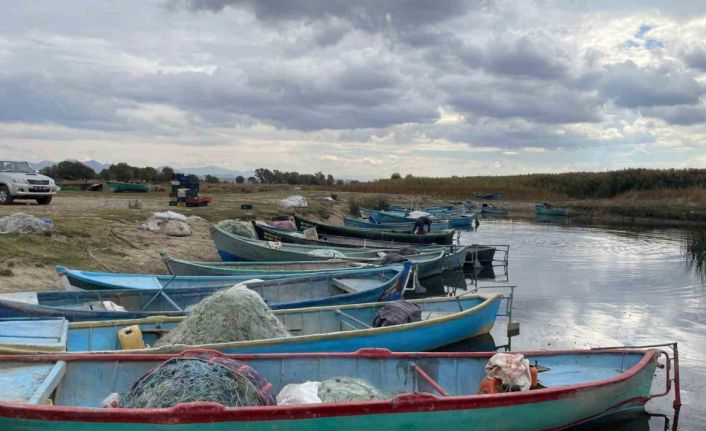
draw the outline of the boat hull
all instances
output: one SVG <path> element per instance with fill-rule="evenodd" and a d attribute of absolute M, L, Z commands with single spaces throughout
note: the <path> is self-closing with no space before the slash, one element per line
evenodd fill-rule
<path fill-rule="evenodd" d="M 622 411 L 641 410 L 648 399 L 658 356 L 657 351 L 648 351 L 629 369 L 608 378 L 532 391 L 484 395 L 467 395 L 444 397 L 432 395 L 433 389 L 424 382 L 419 381 L 420 390 L 416 393 L 405 393 L 387 401 L 312 405 L 238 408 L 227 408 L 215 403 L 189 403 L 166 409 L 105 409 L 62 406 L 59 391 L 59 402 L 54 406 L 0 402 L 0 428 L 7 431 L 77 431 L 98 430 L 121 431 L 207 430 L 212 431 L 263 431 L 268 430 L 303 431 L 379 429 L 426 431 L 430 429 L 480 429 L 519 430 L 563 429 L 605 415 Z M 392 374 L 391 379 L 409 379 L 411 384 L 420 380 L 410 369 L 410 362 L 415 362 L 443 386 L 453 372 L 455 381 L 459 381 L 453 366 L 468 357 L 484 362 L 493 354 L 401 354 L 367 351 L 334 358 L 329 354 L 317 355 L 308 360 L 306 356 L 284 356 L 280 358 L 255 357 L 243 358 L 272 381 L 275 387 L 281 387 L 284 379 L 291 380 L 301 366 L 300 379 L 317 380 L 346 370 L 357 377 L 369 379 L 373 385 L 380 384 L 381 378 L 374 375 L 376 369 L 381 376 Z M 70 372 L 78 372 L 70 367 L 81 367 L 102 377 L 111 372 L 115 378 L 115 370 L 134 370 L 132 374 L 138 376 L 146 369 L 168 358 L 163 355 L 125 355 L 116 363 L 116 356 L 98 355 L 93 358 L 77 355 L 60 355 L 52 357 L 0 357 L 4 361 L 65 361 Z M 525 353 L 529 361 L 554 364 L 551 352 L 535 353 Z M 108 383 L 105 388 L 88 388 L 86 396 L 113 391 L 116 386 L 126 387 L 128 383 Z M 559 354 L 555 357 L 566 362 L 579 353 Z M 482 378 L 481 374 L 468 377 L 467 385 L 474 384 Z M 77 390 L 76 384 L 67 383 L 71 389 Z M 286 376 L 277 378 L 277 372 Z"/>
<path fill-rule="evenodd" d="M 139 193 L 146 193 L 150 191 L 150 185 L 148 184 L 121 183 L 119 182 L 109 182 L 108 185 L 112 191 L 118 193 L 122 192 Z"/>
<path fill-rule="evenodd" d="M 453 240 L 454 231 L 448 229 L 448 225 L 432 223 L 432 232 L 422 235 L 412 233 L 414 222 L 398 224 L 377 224 L 344 216 L 344 226 L 334 225 L 314 221 L 295 216 L 296 225 L 301 229 L 316 227 L 318 233 L 371 239 L 376 240 L 392 241 L 408 243 L 423 244 L 438 244 L 451 245 Z"/>
<path fill-rule="evenodd" d="M 569 216 L 569 208 L 547 208 L 542 205 L 535 205 L 535 211 L 537 215 L 546 216 L 565 217 Z"/>

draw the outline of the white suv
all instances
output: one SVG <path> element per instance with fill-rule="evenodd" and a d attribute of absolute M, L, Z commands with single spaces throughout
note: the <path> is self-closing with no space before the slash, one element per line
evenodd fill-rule
<path fill-rule="evenodd" d="M 6 161 L 0 161 L 0 205 L 9 205 L 16 199 L 35 199 L 41 205 L 48 205 L 52 200 L 52 198 L 60 188 L 56 186 L 54 180 L 46 176 L 39 174 L 30 166 L 28 162 Z"/>

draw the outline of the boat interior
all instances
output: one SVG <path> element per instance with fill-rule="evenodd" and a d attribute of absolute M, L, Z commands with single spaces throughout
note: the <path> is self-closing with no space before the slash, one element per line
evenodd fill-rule
<path fill-rule="evenodd" d="M 320 356 L 315 359 L 305 357 L 268 357 L 248 358 L 247 363 L 271 383 L 276 394 L 287 384 L 319 381 L 339 377 L 353 377 L 365 380 L 391 397 L 404 393 L 424 392 L 439 395 L 435 388 L 422 377 L 419 370 L 429 376 L 450 396 L 462 396 L 475 395 L 480 382 L 485 376 L 485 364 L 491 354 L 472 354 L 454 357 L 417 357 L 413 356 L 381 358 L 370 358 L 363 354 L 352 356 Z M 117 357 L 108 359 L 95 358 L 91 359 L 67 356 L 58 360 L 47 357 L 46 361 L 25 362 L 7 356 L 0 358 L 0 400 L 40 405 L 96 407 L 112 392 L 126 393 L 134 382 L 148 371 L 164 361 L 166 357 L 143 356 L 139 359 L 129 360 Z M 550 388 L 583 383 L 616 376 L 638 363 L 643 356 L 640 352 L 607 352 L 543 354 L 538 356 L 527 356 L 531 364 L 537 363 L 548 370 L 539 374 L 539 382 L 543 387 Z M 184 352 L 184 360 L 195 360 L 192 352 Z"/>

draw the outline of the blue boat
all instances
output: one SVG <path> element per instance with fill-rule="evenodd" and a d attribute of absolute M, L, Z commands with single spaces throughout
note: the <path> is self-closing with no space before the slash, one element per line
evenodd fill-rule
<path fill-rule="evenodd" d="M 502 197 L 500 192 L 486 193 L 478 192 L 474 192 L 473 194 L 476 198 L 484 200 L 498 200 Z"/>
<path fill-rule="evenodd" d="M 458 298 L 440 297 L 408 301 L 417 304 L 422 310 L 422 321 L 386 327 L 373 327 L 374 317 L 385 303 L 374 303 L 273 311 L 274 315 L 287 327 L 292 337 L 261 340 L 231 342 L 192 346 L 163 346 L 159 348 L 141 348 L 138 353 L 177 352 L 191 348 L 212 349 L 227 353 L 266 353 L 349 352 L 364 348 L 385 348 L 395 351 L 427 351 L 480 335 L 487 334 L 493 327 L 502 297 L 499 293 L 491 295 L 466 295 Z M 145 346 L 153 346 L 161 335 L 177 326 L 183 317 L 154 316 L 146 319 L 131 319 L 68 323 L 65 319 L 9 321 L 15 325 L 5 327 L 6 321 L 0 321 L 0 325 L 6 337 L 13 336 L 13 342 L 0 338 L 0 353 L 41 353 L 61 351 L 79 352 L 122 351 L 118 333 L 122 328 L 138 325 Z M 24 328 L 34 328 L 30 338 Z"/>
<path fill-rule="evenodd" d="M 397 223 L 410 223 L 414 224 L 415 219 L 409 216 L 409 212 L 403 211 L 381 211 L 369 209 L 361 209 L 361 214 L 368 214 L 369 219 L 374 223 L 378 224 Z M 445 220 L 434 220 L 432 226 L 437 223 L 442 224 L 446 224 L 449 228 L 466 227 L 471 227 L 475 218 L 475 214 L 466 214 L 458 213 L 456 214 L 448 213 L 444 215 Z"/>
<path fill-rule="evenodd" d="M 188 314 L 188 308 L 216 292 L 232 287 L 232 285 L 170 289 L 168 285 L 155 289 L 134 289 L 114 290 L 29 292 L 0 294 L 0 318 L 33 317 L 63 317 L 71 321 L 131 319 L 158 315 L 181 316 Z M 259 293 L 272 309 L 300 308 L 385 301 L 400 299 L 408 283 L 412 264 L 406 263 L 400 267 L 389 267 L 379 270 L 376 282 L 372 276 L 360 279 L 353 276 L 341 279 L 327 276 L 303 277 L 247 283 L 247 287 Z M 116 311 L 115 306 L 123 307 L 124 311 Z"/>
<path fill-rule="evenodd" d="M 359 218 L 355 218 L 346 216 L 344 219 L 344 226 L 362 229 L 371 229 L 384 231 L 405 232 L 412 232 L 414 227 L 414 220 L 405 222 L 387 223 L 377 223 Z M 449 232 L 449 224 L 447 219 L 443 221 L 435 221 L 431 223 L 431 232 Z"/>
<path fill-rule="evenodd" d="M 338 271 L 308 273 L 272 274 L 266 272 L 258 273 L 218 276 L 194 275 L 190 276 L 176 275 L 113 273 L 72 270 L 63 266 L 57 266 L 56 271 L 67 290 L 74 288 L 89 290 L 118 289 L 160 289 L 166 287 L 170 289 L 209 287 L 228 287 L 244 281 L 256 279 L 261 280 L 270 280 L 293 279 L 301 277 L 317 277 L 316 280 L 332 279 L 345 280 L 370 280 L 371 285 L 379 284 L 379 276 L 387 269 L 380 265 L 371 265 L 371 266 Z M 441 252 L 436 251 L 437 256 Z"/>
<path fill-rule="evenodd" d="M 82 430 L 121 431 L 209 430 L 214 431 L 316 431 L 329 430 L 352 431 L 369 429 L 419 431 L 442 428 L 451 430 L 478 429 L 532 430 L 563 429 L 613 413 L 642 411 L 649 400 L 670 394 L 671 385 L 662 394 L 651 391 L 662 352 L 656 349 L 644 350 L 631 349 L 522 352 L 529 363 L 541 368 L 536 389 L 523 391 L 477 394 L 479 384 L 486 379 L 486 365 L 495 352 L 471 353 L 394 353 L 384 349 L 367 349 L 352 353 L 275 354 L 226 356 L 217 352 L 187 351 L 179 355 L 98 354 L 0 355 L 0 429 L 8 431 Z M 390 397 L 382 400 L 336 403 L 276 405 L 271 401 L 259 406 L 229 407 L 210 401 L 185 403 L 167 408 L 99 408 L 102 400 L 110 393 L 127 393 L 137 379 L 167 360 L 222 361 L 227 358 L 244 361 L 264 379 L 273 396 L 289 384 L 326 380 L 343 376 L 364 380 Z M 675 389 L 675 405 L 679 405 L 679 392 Z"/>

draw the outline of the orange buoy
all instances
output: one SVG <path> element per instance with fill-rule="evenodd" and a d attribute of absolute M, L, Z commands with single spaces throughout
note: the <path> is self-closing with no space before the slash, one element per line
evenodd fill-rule
<path fill-rule="evenodd" d="M 530 366 L 531 384 L 530 389 L 537 389 L 538 385 L 538 372 L 536 367 L 534 366 Z"/>

